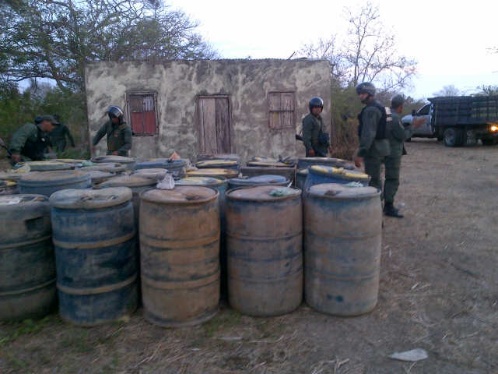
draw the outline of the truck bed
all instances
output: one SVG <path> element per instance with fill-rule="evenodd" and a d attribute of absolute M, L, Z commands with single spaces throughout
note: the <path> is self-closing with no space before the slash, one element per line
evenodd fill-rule
<path fill-rule="evenodd" d="M 432 118 L 434 126 L 457 125 L 462 125 L 483 124 L 493 122 L 498 122 L 498 96 L 461 96 L 459 97 L 437 97 L 428 99 L 433 105 L 433 114 Z"/>

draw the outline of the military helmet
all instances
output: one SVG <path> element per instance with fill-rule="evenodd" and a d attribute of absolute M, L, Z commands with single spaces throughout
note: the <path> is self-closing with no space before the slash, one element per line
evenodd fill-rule
<path fill-rule="evenodd" d="M 122 109 L 118 106 L 112 105 L 108 108 L 107 112 L 110 119 L 115 118 L 123 119 L 124 113 Z"/>
<path fill-rule="evenodd" d="M 375 96 L 376 92 L 376 88 L 375 87 L 372 83 L 368 82 L 364 82 L 359 84 L 356 86 L 356 91 L 358 95 L 361 94 L 366 93 L 370 95 L 371 96 Z"/>
<path fill-rule="evenodd" d="M 320 97 L 313 97 L 309 102 L 309 108 L 311 112 L 311 109 L 315 107 L 319 107 L 323 109 L 324 103 L 322 98 Z"/>
<path fill-rule="evenodd" d="M 393 97 L 392 96 L 391 103 L 391 107 L 393 108 L 397 108 L 404 104 L 405 99 L 403 95 L 399 94 L 398 94 Z"/>

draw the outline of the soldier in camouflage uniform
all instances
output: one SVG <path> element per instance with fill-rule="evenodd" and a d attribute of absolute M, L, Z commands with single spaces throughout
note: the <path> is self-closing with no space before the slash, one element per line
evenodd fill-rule
<path fill-rule="evenodd" d="M 303 134 L 302 137 L 306 150 L 306 157 L 327 157 L 327 154 L 329 145 L 328 134 L 324 130 L 321 114 L 323 107 L 323 100 L 319 97 L 313 97 L 309 103 L 309 109 L 310 113 L 303 118 L 302 123 L 302 130 Z"/>
<path fill-rule="evenodd" d="M 372 83 L 366 82 L 360 84 L 355 88 L 361 102 L 366 105 L 358 116 L 359 122 L 358 134 L 360 141 L 359 148 L 354 157 L 354 163 L 358 168 L 364 162 L 365 173 L 371 177 L 369 185 L 382 191 L 381 172 L 381 166 L 384 161 L 385 156 L 390 154 L 389 142 L 386 136 L 387 115 L 386 110 L 375 98 L 376 89 Z"/>
<path fill-rule="evenodd" d="M 66 138 L 68 138 L 71 145 L 74 149 L 75 145 L 74 139 L 68 127 L 60 121 L 60 118 L 57 114 L 52 116 L 60 123 L 49 135 L 52 146 L 59 156 L 59 154 L 65 151 L 66 146 L 67 142 L 66 143 Z"/>
<path fill-rule="evenodd" d="M 98 130 L 93 139 L 92 142 L 94 148 L 105 135 L 107 138 L 107 155 L 111 155 L 128 156 L 128 152 L 131 148 L 132 144 L 132 133 L 131 129 L 124 120 L 124 114 L 121 108 L 113 105 L 109 107 L 108 112 L 109 120 Z"/>
<path fill-rule="evenodd" d="M 385 159 L 385 171 L 384 194 L 384 214 L 391 217 L 402 218 L 403 216 L 394 206 L 394 198 L 399 186 L 399 180 L 402 155 L 406 153 L 404 146 L 404 141 L 412 136 L 413 128 L 419 127 L 424 122 L 423 118 L 416 121 L 411 125 L 404 127 L 401 121 L 401 114 L 403 110 L 404 99 L 404 95 L 396 95 L 391 100 L 391 111 L 392 121 L 388 122 L 387 129 L 387 135 L 390 145 L 390 154 Z"/>
<path fill-rule="evenodd" d="M 32 160 L 35 161 L 43 160 L 50 147 L 49 133 L 59 124 L 53 116 L 47 115 L 35 117 L 35 124 L 29 123 L 25 124 L 14 133 L 10 142 L 9 152 L 11 164 L 14 165 L 19 162 Z"/>

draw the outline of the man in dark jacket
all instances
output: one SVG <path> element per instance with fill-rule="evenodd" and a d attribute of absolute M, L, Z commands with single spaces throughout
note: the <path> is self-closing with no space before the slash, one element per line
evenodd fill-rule
<path fill-rule="evenodd" d="M 19 128 L 13 135 L 11 140 L 9 149 L 11 162 L 13 165 L 19 162 L 32 160 L 35 161 L 43 160 L 45 155 L 48 151 L 50 143 L 48 136 L 49 133 L 53 131 L 55 127 L 59 125 L 53 116 L 47 115 L 35 117 L 35 124 L 28 123 Z"/>
<path fill-rule="evenodd" d="M 70 143 L 73 148 L 75 147 L 75 143 L 73 138 L 68 127 L 60 121 L 59 115 L 54 115 L 54 117 L 59 124 L 49 135 L 51 143 L 53 148 L 57 154 L 64 152 L 66 147 L 66 137 L 68 138 Z"/>
<path fill-rule="evenodd" d="M 322 120 L 321 113 L 323 109 L 323 100 L 319 97 L 313 97 L 309 103 L 309 109 L 310 113 L 303 118 L 302 123 L 302 130 L 303 134 L 302 137 L 304 145 L 306 149 L 306 157 L 327 157 L 327 155 L 329 144 L 329 140 L 328 133 L 325 132 Z"/>
<path fill-rule="evenodd" d="M 132 146 L 132 133 L 131 129 L 124 120 L 124 114 L 121 108 L 113 105 L 109 107 L 107 113 L 109 117 L 108 121 L 102 125 L 95 135 L 92 142 L 94 148 L 105 135 L 107 138 L 107 155 L 111 155 L 128 156 L 128 152 Z"/>
<path fill-rule="evenodd" d="M 354 163 L 358 168 L 364 162 L 365 173 L 371 177 L 369 185 L 382 191 L 381 172 L 381 167 L 385 157 L 390 154 L 389 142 L 386 135 L 386 126 L 388 118 L 386 110 L 375 98 L 376 88 L 371 82 L 365 82 L 360 84 L 355 88 L 361 102 L 365 105 L 358 117 L 359 121 L 359 127 L 358 131 L 359 139 L 359 148 L 354 157 Z"/>

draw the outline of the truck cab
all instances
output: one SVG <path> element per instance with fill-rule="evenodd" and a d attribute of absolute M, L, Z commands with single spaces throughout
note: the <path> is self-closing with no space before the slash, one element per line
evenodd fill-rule
<path fill-rule="evenodd" d="M 436 133 L 431 119 L 432 113 L 432 104 L 428 103 L 416 111 L 414 109 L 411 114 L 402 117 L 402 124 L 406 127 L 413 124 L 414 118 L 424 118 L 425 120 L 423 124 L 419 127 L 413 129 L 412 137 L 432 138 L 436 137 Z"/>

